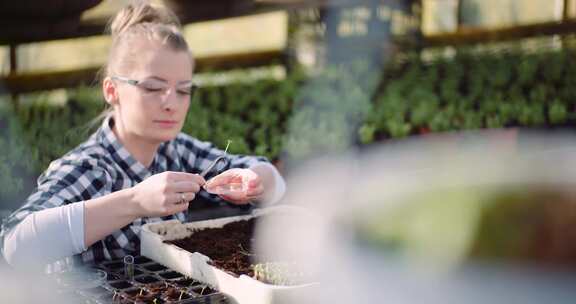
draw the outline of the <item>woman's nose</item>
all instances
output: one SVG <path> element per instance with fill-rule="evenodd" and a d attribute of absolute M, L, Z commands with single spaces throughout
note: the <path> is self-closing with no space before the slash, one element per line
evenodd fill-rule
<path fill-rule="evenodd" d="M 162 101 L 162 106 L 163 110 L 167 111 L 171 111 L 175 109 L 177 102 L 178 104 L 178 98 L 176 90 L 172 88 L 169 88 L 164 91 L 164 93 L 161 97 Z"/>

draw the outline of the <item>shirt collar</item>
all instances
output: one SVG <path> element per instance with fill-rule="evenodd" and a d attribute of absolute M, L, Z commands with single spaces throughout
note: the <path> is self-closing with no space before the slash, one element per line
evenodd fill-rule
<path fill-rule="evenodd" d="M 112 130 L 114 123 L 112 116 L 108 116 L 104 121 L 98 133 L 98 140 L 103 147 L 107 150 L 115 162 L 128 174 L 138 181 L 142 181 L 153 173 L 141 163 L 135 159 L 119 140 Z M 157 155 L 156 156 L 150 168 L 154 168 L 155 166 Z"/>

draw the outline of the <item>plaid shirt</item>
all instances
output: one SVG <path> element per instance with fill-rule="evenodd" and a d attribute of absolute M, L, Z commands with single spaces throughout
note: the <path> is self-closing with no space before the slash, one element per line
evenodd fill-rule
<path fill-rule="evenodd" d="M 198 173 L 208 166 L 212 160 L 225 153 L 209 143 L 200 141 L 185 134 L 181 133 L 174 139 L 160 145 L 151 166 L 147 168 L 131 156 L 118 140 L 111 128 L 113 120 L 109 117 L 98 130 L 85 142 L 59 159 L 52 162 L 47 170 L 39 177 L 37 191 L 28 197 L 24 205 L 9 216 L 2 225 L 2 235 L 22 221 L 27 216 L 34 212 L 103 196 L 119 190 L 134 186 L 152 175 L 167 171 L 180 171 Z M 152 222 L 171 219 L 186 220 L 187 214 L 183 212 L 169 216 L 140 218 L 92 245 L 81 254 L 81 260 L 87 263 L 120 258 L 128 254 L 137 255 L 140 251 L 139 233 L 142 225 Z M 259 162 L 267 162 L 264 157 L 229 155 L 228 164 L 223 170 L 234 167 L 247 168 Z M 197 196 L 211 200 L 218 204 L 227 204 L 216 196 L 200 191 Z M 207 179 L 215 173 L 206 177 Z"/>

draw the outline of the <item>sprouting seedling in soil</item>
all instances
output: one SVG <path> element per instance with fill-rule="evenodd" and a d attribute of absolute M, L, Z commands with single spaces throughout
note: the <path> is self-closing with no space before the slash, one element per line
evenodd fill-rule
<path fill-rule="evenodd" d="M 116 299 L 116 298 L 118 295 L 117 291 L 115 289 L 112 299 L 113 303 Z"/>
<path fill-rule="evenodd" d="M 239 249 L 240 247 L 239 253 L 244 255 L 246 256 L 250 256 L 254 255 L 252 254 L 241 245 L 243 244 L 238 244 Z"/>
<path fill-rule="evenodd" d="M 232 142 L 232 141 L 228 139 L 227 142 L 227 143 L 224 153 L 226 154 L 231 142 Z"/>
<path fill-rule="evenodd" d="M 178 300 L 179 301 L 183 300 L 182 299 L 182 295 L 183 297 L 184 290 L 181 290 Z"/>
<path fill-rule="evenodd" d="M 209 286 L 205 285 L 200 292 L 200 295 L 204 295 L 204 290 Z"/>
<path fill-rule="evenodd" d="M 142 296 L 144 289 L 144 287 L 141 287 L 140 289 L 139 296 Z"/>
<path fill-rule="evenodd" d="M 157 298 L 154 298 L 153 303 L 153 304 L 157 304 Z"/>

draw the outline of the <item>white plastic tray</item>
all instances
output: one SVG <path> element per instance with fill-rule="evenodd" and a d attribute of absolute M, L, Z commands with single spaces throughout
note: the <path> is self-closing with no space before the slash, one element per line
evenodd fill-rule
<path fill-rule="evenodd" d="M 239 304 L 268 304 L 282 302 L 288 302 L 292 299 L 300 297 L 316 284 L 310 284 L 291 286 L 282 286 L 266 284 L 245 275 L 237 277 L 208 264 L 209 257 L 197 252 L 190 252 L 171 244 L 164 243 L 163 241 L 185 238 L 193 234 L 192 230 L 196 231 L 206 228 L 219 228 L 229 223 L 248 219 L 272 212 L 277 212 L 283 208 L 256 209 L 251 215 L 230 217 L 189 223 L 182 223 L 177 220 L 173 220 L 147 224 L 142 227 L 141 234 L 141 254 L 196 280 L 210 285 L 229 296 Z"/>

